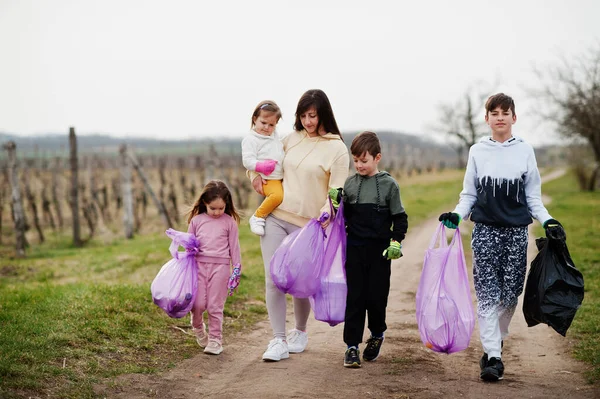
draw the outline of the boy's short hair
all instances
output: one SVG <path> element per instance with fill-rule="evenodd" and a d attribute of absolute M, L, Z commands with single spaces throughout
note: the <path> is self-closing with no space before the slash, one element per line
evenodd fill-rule
<path fill-rule="evenodd" d="M 513 98 L 503 93 L 497 93 L 497 94 L 490 96 L 486 102 L 485 107 L 486 115 L 500 106 L 502 110 L 506 111 L 509 109 L 511 110 L 513 115 L 516 115 L 515 110 L 515 104 Z"/>
<path fill-rule="evenodd" d="M 368 152 L 370 154 L 374 157 L 381 153 L 381 147 L 380 142 L 378 136 L 374 132 L 368 131 L 364 131 L 356 136 L 353 140 L 351 145 L 350 150 L 353 156 L 360 156 L 363 154 Z"/>

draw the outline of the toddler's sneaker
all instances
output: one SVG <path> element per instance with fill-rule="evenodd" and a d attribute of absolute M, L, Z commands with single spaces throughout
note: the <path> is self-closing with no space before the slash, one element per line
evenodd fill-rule
<path fill-rule="evenodd" d="M 252 234 L 253 233 L 260 236 L 264 236 L 265 232 L 264 227 L 266 222 L 264 218 L 259 218 L 254 215 L 249 219 L 249 223 Z"/>
<path fill-rule="evenodd" d="M 384 340 L 384 337 L 375 337 L 371 336 L 366 342 L 366 347 L 363 353 L 363 359 L 366 361 L 374 361 L 378 358 L 382 344 Z"/>
<path fill-rule="evenodd" d="M 223 352 L 223 348 L 222 344 L 218 341 L 213 339 L 209 339 L 206 348 L 204 349 L 204 353 L 214 355 L 218 355 Z"/>
<path fill-rule="evenodd" d="M 344 367 L 353 368 L 360 368 L 361 366 L 360 356 L 360 352 L 358 348 L 357 348 L 353 346 L 346 350 L 344 358 Z"/>
<path fill-rule="evenodd" d="M 280 361 L 281 359 L 285 359 L 289 358 L 288 344 L 280 338 L 275 338 L 270 341 L 267 350 L 263 353 L 262 359 L 266 361 Z"/>
<path fill-rule="evenodd" d="M 208 335 L 206 332 L 206 328 L 205 323 L 203 323 L 202 328 L 202 329 L 191 328 L 196 337 L 196 340 L 198 344 L 201 348 L 205 348 L 207 346 L 208 342 Z"/>
<path fill-rule="evenodd" d="M 500 358 L 493 357 L 488 359 L 487 353 L 485 353 L 480 360 L 480 370 L 481 368 L 480 378 L 485 381 L 491 382 L 495 382 L 503 379 L 504 367 L 503 363 Z"/>
<path fill-rule="evenodd" d="M 293 329 L 288 332 L 287 338 L 288 348 L 290 353 L 300 353 L 304 351 L 307 345 L 308 341 L 308 337 L 307 333 L 297 329 Z"/>

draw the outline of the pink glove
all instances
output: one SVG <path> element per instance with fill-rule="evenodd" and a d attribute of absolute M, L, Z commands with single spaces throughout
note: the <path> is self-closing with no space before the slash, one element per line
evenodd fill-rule
<path fill-rule="evenodd" d="M 229 279 L 228 284 L 228 289 L 229 291 L 227 295 L 232 296 L 234 292 L 239 285 L 241 273 L 241 265 L 239 264 L 235 264 L 237 265 L 234 265 L 233 271 Z"/>
<path fill-rule="evenodd" d="M 256 172 L 264 174 L 266 176 L 270 175 L 274 170 L 278 161 L 268 159 L 270 160 L 266 160 L 257 162 L 255 170 Z"/>

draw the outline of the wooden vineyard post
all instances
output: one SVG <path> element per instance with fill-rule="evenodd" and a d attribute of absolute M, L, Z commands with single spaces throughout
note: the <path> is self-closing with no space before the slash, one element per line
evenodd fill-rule
<path fill-rule="evenodd" d="M 78 180 L 78 166 L 77 143 L 74 127 L 70 127 L 69 135 L 70 153 L 71 184 L 69 196 L 72 216 L 73 245 L 80 248 L 83 244 L 81 238 L 81 233 L 79 213 Z"/>
<path fill-rule="evenodd" d="M 58 195 L 58 180 L 59 169 L 61 166 L 61 161 L 59 157 L 55 157 L 54 166 L 52 169 L 52 181 L 51 190 L 52 202 L 55 208 L 56 212 L 58 227 L 61 230 L 63 226 L 63 216 L 62 207 Z"/>
<path fill-rule="evenodd" d="M 129 239 L 133 238 L 134 233 L 133 224 L 133 209 L 132 186 L 132 182 L 131 163 L 127 156 L 127 146 L 123 143 L 120 147 L 120 164 L 123 208 L 123 219 L 125 231 L 125 237 Z"/>
<path fill-rule="evenodd" d="M 4 149 L 8 151 L 8 174 L 11 185 L 11 191 L 13 215 L 15 227 L 16 239 L 16 252 L 18 257 L 25 257 L 25 251 L 26 241 L 25 234 L 26 226 L 23 205 L 19 185 L 17 165 L 16 154 L 16 144 L 12 141 L 10 141 L 4 145 Z"/>

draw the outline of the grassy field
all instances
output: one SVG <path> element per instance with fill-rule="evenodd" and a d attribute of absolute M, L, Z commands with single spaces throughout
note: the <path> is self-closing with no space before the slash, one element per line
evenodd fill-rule
<path fill-rule="evenodd" d="M 129 242 L 117 236 L 107 240 L 92 241 L 82 249 L 73 248 L 68 237 L 63 235 L 49 235 L 47 243 L 30 247 L 27 259 L 12 259 L 12 248 L 0 247 L 0 397 L 50 396 L 55 397 L 94 397 L 93 385 L 112 381 L 115 376 L 125 373 L 153 373 L 163 371 L 200 352 L 194 339 L 179 329 L 189 331 L 189 318 L 171 319 L 151 301 L 150 284 L 160 268 L 170 257 L 168 250 L 169 240 L 160 230 L 160 221 L 156 222 L 155 232 L 137 236 Z M 562 187 L 544 186 L 545 193 L 553 197 L 552 211 L 556 218 L 563 221 L 570 235 L 569 243 L 576 262 L 584 272 L 588 291 L 586 301 L 569 333 L 578 338 L 577 355 L 589 361 L 598 361 L 598 313 L 598 274 L 594 279 L 590 270 L 599 264 L 597 251 L 575 248 L 598 248 L 598 233 L 594 236 L 589 209 L 598 209 L 598 196 L 579 193 L 564 179 L 552 184 L 564 184 L 570 191 L 564 195 Z M 225 335 L 252 327 L 256 321 L 267 317 L 264 302 L 264 271 L 257 237 L 250 234 L 245 220 L 240 228 L 244 272 L 239 291 L 228 300 L 226 307 Z M 405 177 L 399 179 L 402 198 L 412 226 L 453 206 L 461 188 L 463 171 L 446 171 L 440 174 Z M 596 203 L 595 207 L 579 205 L 573 197 Z M 561 208 L 562 201 L 569 201 L 565 207 Z"/>
<path fill-rule="evenodd" d="M 573 174 L 550 182 L 543 185 L 543 193 L 553 199 L 547 207 L 552 216 L 562 223 L 567 234 L 567 244 L 575 265 L 583 273 L 585 285 L 585 298 L 566 336 L 575 340 L 574 354 L 576 358 L 591 364 L 592 369 L 587 376 L 589 381 L 593 383 L 600 383 L 600 192 L 580 192 Z M 537 232 L 541 237 L 544 231 L 539 227 Z"/>

